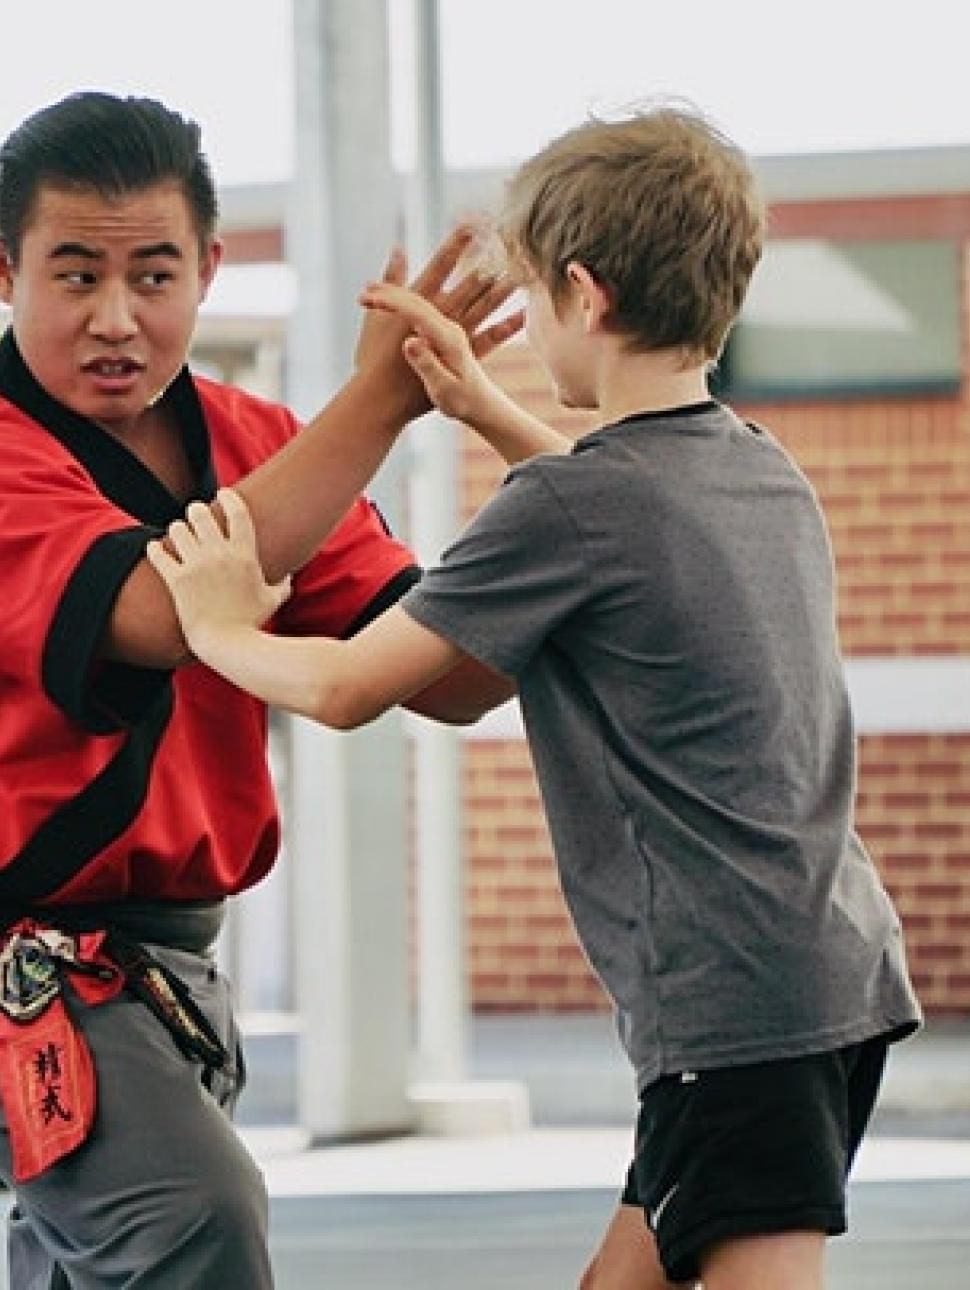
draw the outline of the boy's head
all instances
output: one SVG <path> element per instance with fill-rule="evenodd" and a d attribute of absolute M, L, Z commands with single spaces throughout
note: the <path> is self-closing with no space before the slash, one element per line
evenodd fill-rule
<path fill-rule="evenodd" d="M 501 232 L 511 255 L 545 284 L 555 304 L 569 292 L 568 265 L 580 264 L 610 295 L 609 324 L 633 352 L 680 348 L 697 361 L 715 361 L 741 305 L 763 244 L 764 208 L 751 170 L 742 152 L 698 113 L 663 105 L 614 122 L 594 120 L 565 133 L 520 167 L 509 186 Z"/>
<path fill-rule="evenodd" d="M 203 249 L 213 241 L 217 216 L 217 198 L 209 164 L 202 150 L 199 126 L 151 98 L 121 97 L 86 90 L 69 96 L 34 113 L 10 134 L 0 149 L 0 238 L 12 263 L 17 265 L 24 235 L 43 189 L 87 190 L 109 200 L 146 190 L 159 183 L 175 181 L 181 188 Z"/>

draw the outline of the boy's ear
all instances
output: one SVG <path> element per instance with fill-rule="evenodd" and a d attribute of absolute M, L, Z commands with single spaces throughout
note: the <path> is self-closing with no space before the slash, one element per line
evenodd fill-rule
<path fill-rule="evenodd" d="M 585 266 L 576 261 L 570 261 L 566 268 L 566 275 L 575 292 L 583 314 L 586 333 L 592 334 L 602 330 L 612 311 L 613 305 L 612 292 L 594 277 Z"/>

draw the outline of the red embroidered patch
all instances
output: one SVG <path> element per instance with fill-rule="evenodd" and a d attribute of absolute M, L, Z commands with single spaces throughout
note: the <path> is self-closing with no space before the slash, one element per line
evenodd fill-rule
<path fill-rule="evenodd" d="M 96 1075 L 90 1049 L 64 1006 L 57 977 L 46 973 L 42 953 L 47 944 L 35 924 L 23 922 L 9 932 L 3 952 L 15 951 L 18 933 L 29 950 L 15 977 L 22 990 L 23 997 L 29 998 L 31 989 L 39 989 L 40 1012 L 18 1010 L 13 999 L 4 998 L 5 1007 L 0 1008 L 0 1090 L 9 1135 L 14 1181 L 24 1183 L 82 1144 L 90 1131 L 96 1114 Z M 69 944 L 73 954 L 62 954 L 59 944 L 57 956 L 71 973 L 71 985 L 88 1006 L 107 1001 L 121 990 L 123 978 L 100 953 L 102 934 L 84 934 Z M 98 975 L 83 972 L 93 964 Z"/>
<path fill-rule="evenodd" d="M 0 1016 L 0 1079 L 10 1141 L 15 1182 L 22 1182 L 34 1177 L 84 1141 L 93 1123 L 96 1103 L 94 1068 L 87 1044 L 73 1024 L 60 998 L 53 1001 L 41 1017 L 23 1027 Z"/>

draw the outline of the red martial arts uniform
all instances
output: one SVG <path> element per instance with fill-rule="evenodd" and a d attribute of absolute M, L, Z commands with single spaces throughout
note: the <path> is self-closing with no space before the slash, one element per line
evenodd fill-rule
<path fill-rule="evenodd" d="M 200 665 L 185 666 L 173 674 L 96 661 L 95 654 L 117 593 L 151 540 L 185 510 L 151 473 L 108 433 L 53 401 L 26 371 L 9 332 L 0 343 L 0 691 L 0 904 L 212 900 L 248 888 L 268 872 L 278 849 L 278 818 L 265 753 L 265 707 Z M 419 576 L 409 551 L 390 537 L 372 505 L 359 498 L 320 552 L 294 578 L 294 593 L 275 620 L 276 630 L 291 634 L 348 635 L 400 596 Z M 183 371 L 165 395 L 177 411 L 203 500 L 245 475 L 283 446 L 299 428 L 287 410 Z"/>

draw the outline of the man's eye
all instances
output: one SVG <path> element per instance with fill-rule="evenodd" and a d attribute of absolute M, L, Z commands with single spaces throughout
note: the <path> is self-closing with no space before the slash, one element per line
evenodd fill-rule
<path fill-rule="evenodd" d="M 92 286 L 96 281 L 96 277 L 94 273 L 88 270 L 69 270 L 58 275 L 58 279 L 72 286 Z"/>
<path fill-rule="evenodd" d="M 169 270 L 152 270 L 141 275 L 140 281 L 144 284 L 150 287 L 160 287 L 173 280 L 175 275 Z"/>

